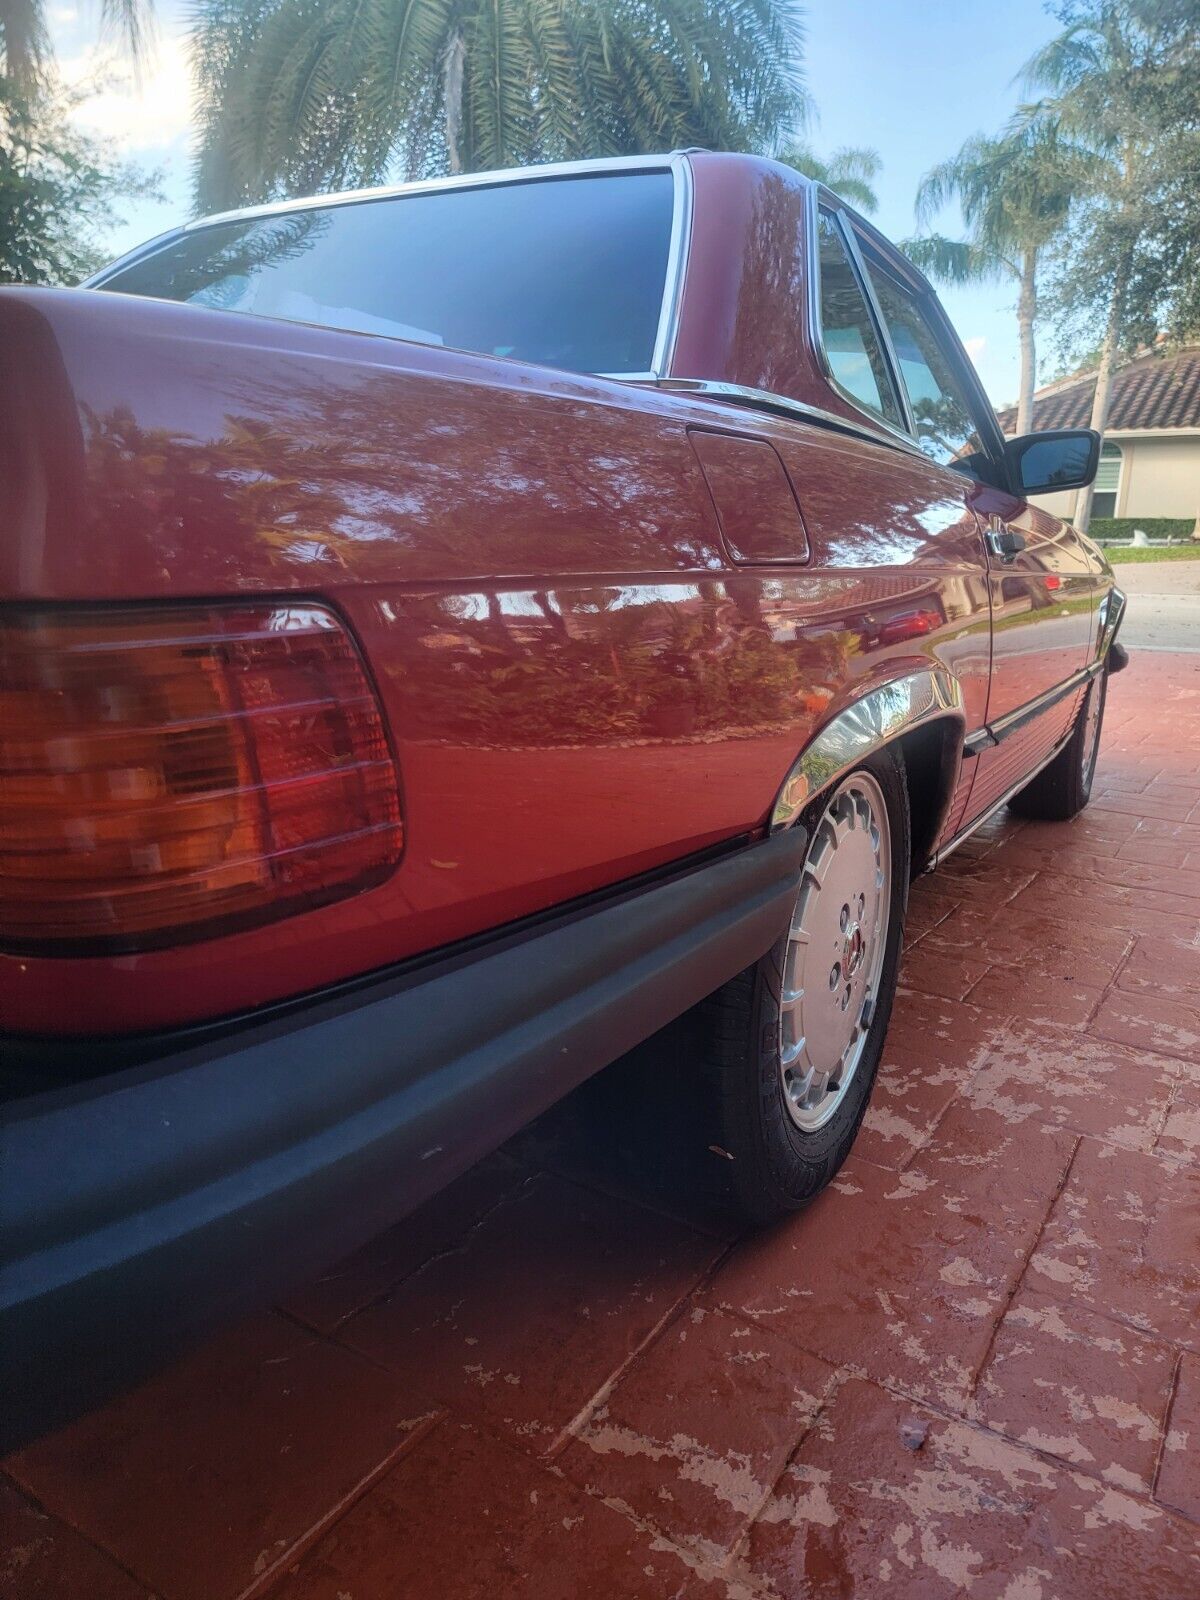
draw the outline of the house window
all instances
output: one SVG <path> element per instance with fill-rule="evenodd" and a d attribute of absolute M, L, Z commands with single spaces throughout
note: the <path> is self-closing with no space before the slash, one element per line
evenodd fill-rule
<path fill-rule="evenodd" d="M 1122 450 L 1117 444 L 1105 443 L 1102 448 L 1094 487 L 1092 515 L 1098 517 L 1115 517 L 1122 467 Z"/>

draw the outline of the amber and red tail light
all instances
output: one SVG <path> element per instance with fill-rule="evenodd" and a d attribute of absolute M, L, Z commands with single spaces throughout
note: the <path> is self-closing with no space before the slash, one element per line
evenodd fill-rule
<path fill-rule="evenodd" d="M 130 952 L 228 932 L 329 902 L 381 881 L 399 861 L 403 840 L 397 774 L 375 695 L 352 639 L 333 612 L 314 604 L 242 603 L 0 612 L 0 949 L 49 955 Z"/>

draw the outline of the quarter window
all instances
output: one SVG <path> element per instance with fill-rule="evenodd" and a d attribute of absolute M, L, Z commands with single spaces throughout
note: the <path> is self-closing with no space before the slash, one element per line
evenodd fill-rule
<path fill-rule="evenodd" d="M 912 293 L 872 263 L 867 268 L 894 350 L 913 415 L 918 442 L 923 452 L 935 461 L 978 477 L 984 450 L 970 407 L 946 354 Z"/>
<path fill-rule="evenodd" d="M 893 424 L 902 428 L 903 418 L 869 308 L 837 222 L 831 214 L 822 210 L 818 218 L 820 320 L 823 349 L 831 373 L 838 386 L 856 402 Z"/>

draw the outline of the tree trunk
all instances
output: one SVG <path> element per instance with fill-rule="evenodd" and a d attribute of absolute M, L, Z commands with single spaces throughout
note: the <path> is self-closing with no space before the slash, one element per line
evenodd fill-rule
<path fill-rule="evenodd" d="M 1106 423 L 1112 384 L 1113 367 L 1116 355 L 1119 329 L 1120 309 L 1124 291 L 1123 278 L 1114 288 L 1097 374 L 1089 427 L 1103 434 Z M 1076 527 L 1084 534 L 1088 531 L 1094 494 L 1094 482 L 1077 492 L 1073 519 Z"/>
<path fill-rule="evenodd" d="M 0 0 L 0 39 L 3 43 L 6 74 L 20 91 L 31 93 L 37 85 L 39 59 L 45 41 L 37 7 L 16 0 Z"/>
<path fill-rule="evenodd" d="M 1094 394 L 1089 426 L 1103 435 L 1106 424 L 1111 393 L 1113 370 L 1123 329 L 1124 298 L 1133 264 L 1134 244 L 1128 240 L 1118 257 Z M 1131 196 L 1136 192 L 1136 156 L 1133 141 L 1127 138 L 1122 154 L 1119 217 L 1127 225 L 1136 214 Z M 1083 534 L 1088 532 L 1094 495 L 1094 483 L 1076 493 L 1074 524 Z"/>
<path fill-rule="evenodd" d="M 1033 417 L 1033 399 L 1036 382 L 1036 354 L 1034 328 L 1037 306 L 1036 279 L 1037 251 L 1029 248 L 1023 257 L 1018 306 L 1018 318 L 1020 361 L 1020 382 L 1015 433 L 1020 435 L 1031 431 Z"/>
<path fill-rule="evenodd" d="M 460 145 L 462 123 L 465 56 L 465 43 L 461 34 L 456 32 L 450 39 L 443 56 L 443 91 L 445 130 L 450 174 L 459 174 L 463 170 Z"/>

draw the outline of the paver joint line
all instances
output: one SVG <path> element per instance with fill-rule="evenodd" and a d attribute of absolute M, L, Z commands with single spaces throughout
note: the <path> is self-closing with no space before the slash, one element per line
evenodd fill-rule
<path fill-rule="evenodd" d="M 1182 1350 L 1177 1350 L 1171 1378 L 1168 1400 L 1161 1433 L 1158 1443 L 1150 1492 L 1152 1498 L 1156 1499 L 1167 1441 L 1171 1431 L 1172 1418 L 1178 1394 L 1183 1355 Z"/>
<path fill-rule="evenodd" d="M 1037 1251 L 1045 1232 L 1046 1223 L 1067 1186 L 1076 1157 L 1083 1142 L 1082 1136 L 1077 1136 L 1061 1178 L 1044 1212 L 1035 1237 L 1025 1254 L 1018 1274 L 998 1315 L 994 1318 L 992 1330 L 986 1351 L 974 1371 L 970 1387 L 970 1397 L 974 1399 L 980 1378 L 992 1356 L 1000 1329 L 1024 1281 L 1030 1263 Z"/>

